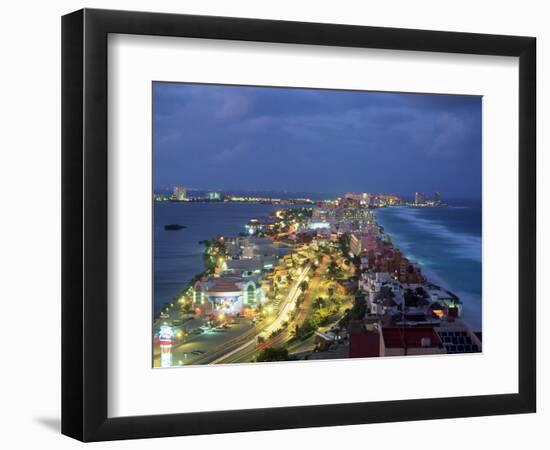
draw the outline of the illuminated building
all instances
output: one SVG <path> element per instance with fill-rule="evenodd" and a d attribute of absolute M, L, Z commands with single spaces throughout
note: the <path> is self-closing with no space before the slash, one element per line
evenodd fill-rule
<path fill-rule="evenodd" d="M 173 198 L 178 201 L 185 201 L 187 198 L 187 191 L 185 187 L 181 186 L 174 186 L 173 191 Z"/>
<path fill-rule="evenodd" d="M 319 222 L 326 222 L 328 219 L 328 212 L 326 209 L 320 208 L 314 208 L 312 212 L 312 214 L 311 221 L 316 223 Z"/>
<path fill-rule="evenodd" d="M 372 198 L 371 194 L 367 193 L 363 193 L 362 196 L 362 201 L 364 205 L 369 206 L 371 202 Z"/>
<path fill-rule="evenodd" d="M 421 192 L 415 192 L 414 203 L 418 205 L 420 204 L 424 204 L 425 202 L 425 194 Z"/>
<path fill-rule="evenodd" d="M 401 204 L 401 198 L 398 196 L 394 194 L 385 194 L 384 196 L 383 194 L 383 199 L 387 205 L 391 205 L 392 206 Z"/>
<path fill-rule="evenodd" d="M 361 253 L 361 239 L 357 237 L 353 232 L 350 236 L 349 245 L 351 255 L 352 253 L 355 257 Z"/>
<path fill-rule="evenodd" d="M 462 314 L 462 305 L 458 297 L 454 294 L 440 287 L 433 285 L 435 286 L 428 287 L 426 290 L 430 298 L 431 302 L 441 305 L 443 309 L 446 313 L 446 316 L 450 309 L 454 309 L 453 313 L 459 318 Z"/>
<path fill-rule="evenodd" d="M 269 217 L 269 218 L 260 219 L 254 218 L 250 220 L 248 224 L 244 225 L 250 235 L 253 235 L 259 232 L 272 230 L 275 227 L 277 220 L 274 218 Z"/>
<path fill-rule="evenodd" d="M 309 228 L 313 230 L 324 229 L 330 229 L 330 223 L 326 222 L 312 222 L 309 224 Z"/>
<path fill-rule="evenodd" d="M 355 193 L 348 192 L 344 194 L 344 200 L 351 200 L 356 202 L 360 202 L 363 198 L 363 196 L 364 195 Z"/>
<path fill-rule="evenodd" d="M 435 192 L 434 195 L 434 202 L 435 204 L 439 204 L 441 203 L 441 199 L 440 192 Z"/>
<path fill-rule="evenodd" d="M 213 201 L 217 201 L 221 200 L 221 196 L 219 192 L 208 192 L 206 196 L 207 199 Z"/>
<path fill-rule="evenodd" d="M 171 327 L 167 325 L 160 326 L 159 335 L 160 357 L 161 367 L 172 367 L 172 357 L 171 350 L 174 336 L 173 331 Z"/>
<path fill-rule="evenodd" d="M 195 287 L 195 299 L 201 298 L 203 302 L 196 306 L 203 309 L 205 313 L 209 313 L 235 315 L 241 314 L 244 306 L 252 307 L 256 307 L 265 301 L 264 293 L 259 282 L 252 278 L 242 278 L 234 276 L 224 276 L 217 278 L 211 278 L 203 282 L 197 283 Z"/>

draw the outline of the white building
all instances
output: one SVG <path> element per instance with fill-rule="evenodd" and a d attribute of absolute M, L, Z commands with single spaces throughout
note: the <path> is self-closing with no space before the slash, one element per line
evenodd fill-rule
<path fill-rule="evenodd" d="M 217 314 L 237 315 L 241 314 L 245 306 L 256 308 L 265 301 L 264 293 L 258 281 L 253 278 L 244 278 L 223 276 L 219 278 L 210 278 L 195 285 L 194 294 L 194 298 L 196 303 L 203 306 L 206 312 L 211 312 Z"/>
<path fill-rule="evenodd" d="M 181 186 L 175 186 L 173 189 L 173 196 L 175 200 L 179 201 L 183 201 L 187 199 L 187 191 L 185 187 Z"/>

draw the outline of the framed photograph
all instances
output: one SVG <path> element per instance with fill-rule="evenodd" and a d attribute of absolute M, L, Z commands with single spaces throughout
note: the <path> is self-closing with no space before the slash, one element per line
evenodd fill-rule
<path fill-rule="evenodd" d="M 62 17 L 62 242 L 62 433 L 83 441 L 93 441 L 536 412 L 536 198 L 536 75 L 536 39 L 524 37 L 231 18 L 84 9 Z"/>

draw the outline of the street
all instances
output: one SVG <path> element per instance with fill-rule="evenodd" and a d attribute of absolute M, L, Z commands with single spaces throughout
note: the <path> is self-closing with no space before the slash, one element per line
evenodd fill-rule
<path fill-rule="evenodd" d="M 184 342 L 174 344 L 171 350 L 172 366 L 204 364 L 213 364 L 233 362 L 247 362 L 252 360 L 256 352 L 257 339 L 260 335 L 266 339 L 275 331 L 279 329 L 285 321 L 289 321 L 291 312 L 295 309 L 298 297 L 301 293 L 300 285 L 306 278 L 311 268 L 311 264 L 302 269 L 290 288 L 288 293 L 279 305 L 279 308 L 275 317 L 265 319 L 254 325 L 250 319 L 242 318 L 236 318 L 228 323 L 228 328 L 216 328 L 197 335 L 192 334 L 186 338 Z M 160 367 L 160 354 L 156 345 L 156 350 L 154 356 L 154 367 Z"/>

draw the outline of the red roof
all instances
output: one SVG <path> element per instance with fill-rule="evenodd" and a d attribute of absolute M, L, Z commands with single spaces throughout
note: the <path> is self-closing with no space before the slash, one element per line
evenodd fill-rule
<path fill-rule="evenodd" d="M 412 348 L 418 348 L 422 347 L 422 338 L 429 338 L 429 345 L 424 345 L 425 347 L 436 348 L 442 348 L 443 346 L 439 337 L 433 327 L 408 327 L 404 328 L 392 327 L 384 327 L 382 330 L 385 348 Z"/>
<path fill-rule="evenodd" d="M 241 291 L 240 287 L 236 285 L 235 281 L 224 279 L 216 279 L 213 283 L 208 289 L 209 292 L 234 292 Z"/>
<path fill-rule="evenodd" d="M 378 332 L 368 332 L 366 333 L 351 334 L 349 338 L 350 342 L 349 354 L 350 358 L 377 357 L 379 356 L 379 344 L 380 336 Z"/>

